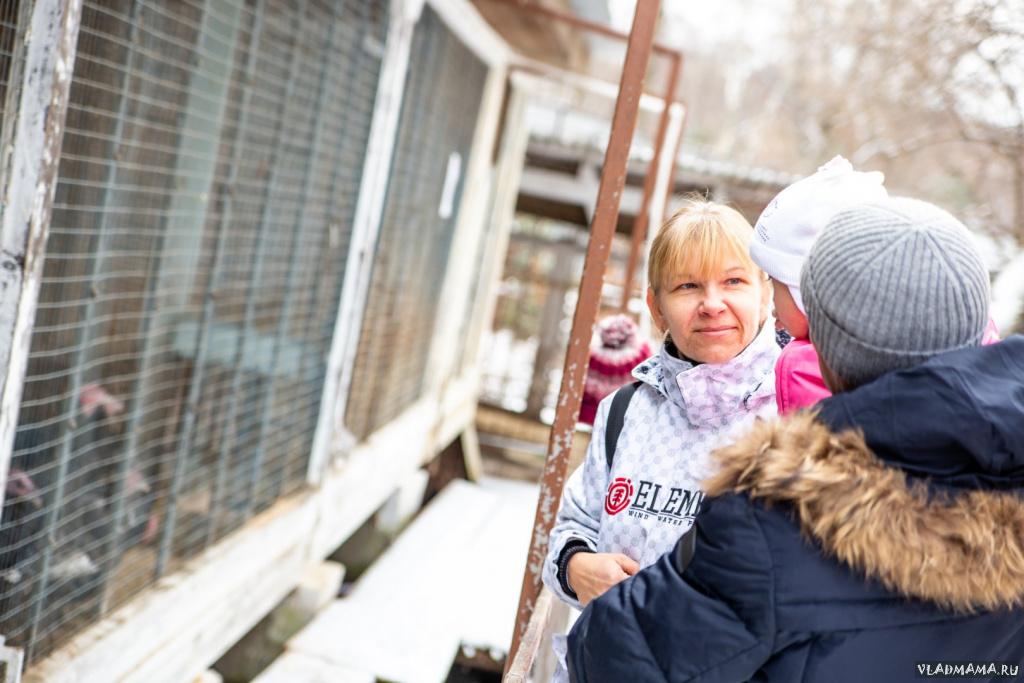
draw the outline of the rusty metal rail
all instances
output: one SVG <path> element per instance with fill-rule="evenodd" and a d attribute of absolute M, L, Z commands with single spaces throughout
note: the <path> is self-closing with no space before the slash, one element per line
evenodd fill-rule
<path fill-rule="evenodd" d="M 678 53 L 672 53 L 664 101 L 664 107 L 661 113 L 653 149 L 652 157 L 647 168 L 640 207 L 632 225 L 631 246 L 626 266 L 621 304 L 621 310 L 626 313 L 632 292 L 641 251 L 645 243 L 649 222 L 651 202 L 670 119 L 671 106 L 675 101 L 677 88 L 682 68 L 682 56 Z M 672 192 L 676 158 L 678 157 L 678 145 L 676 145 L 669 173 L 670 177 L 665 201 L 666 205 Z M 682 132 L 678 138 L 681 142 Z"/>
<path fill-rule="evenodd" d="M 669 59 L 669 70 L 663 94 L 664 108 L 659 118 L 658 128 L 653 146 L 653 154 L 646 171 L 639 213 L 634 218 L 631 231 L 631 246 L 626 266 L 620 310 L 627 312 L 641 253 L 645 243 L 649 225 L 650 207 L 657 178 L 657 174 L 669 124 L 671 107 L 676 101 L 677 87 L 681 75 L 684 58 L 683 52 L 654 41 L 652 51 Z M 495 3 L 508 5 L 594 33 L 616 40 L 628 41 L 630 35 L 602 24 L 586 20 L 539 4 L 531 0 L 489 0 Z M 672 193 L 675 164 L 680 146 L 677 140 L 669 173 L 670 179 L 664 203 L 667 208 Z"/>
<path fill-rule="evenodd" d="M 584 268 L 564 366 L 555 419 L 551 430 L 529 552 L 527 557 L 510 654 L 505 671 L 519 656 L 520 646 L 541 592 L 541 570 L 548 548 L 548 535 L 553 524 L 565 478 L 574 431 L 580 408 L 592 327 L 598 310 L 604 273 L 619 213 L 621 196 L 625 184 L 629 151 L 636 125 L 644 78 L 653 48 L 655 27 L 661 0 L 638 0 L 629 39 L 607 148 Z"/>

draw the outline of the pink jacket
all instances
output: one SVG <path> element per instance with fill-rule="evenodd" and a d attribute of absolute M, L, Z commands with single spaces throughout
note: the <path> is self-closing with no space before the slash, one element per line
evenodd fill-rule
<path fill-rule="evenodd" d="M 817 353 L 812 343 L 806 339 L 794 339 L 782 349 L 775 367 L 776 400 L 779 414 L 783 415 L 810 406 L 831 395 L 822 378 L 819 366 Z"/>
<path fill-rule="evenodd" d="M 821 376 L 816 350 L 808 339 L 795 339 L 783 348 L 775 369 L 776 397 L 778 413 L 782 415 L 810 406 L 831 395 Z M 983 337 L 982 344 L 987 345 L 998 342 L 1000 338 L 994 321 L 990 320 Z"/>

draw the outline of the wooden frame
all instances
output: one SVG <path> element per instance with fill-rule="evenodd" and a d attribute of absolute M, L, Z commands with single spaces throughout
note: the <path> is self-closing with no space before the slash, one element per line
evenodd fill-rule
<path fill-rule="evenodd" d="M 424 0 L 393 0 L 389 33 L 363 177 L 342 296 L 321 404 L 321 416 L 314 439 L 307 480 L 314 485 L 319 480 L 332 457 L 339 457 L 352 448 L 356 440 L 343 424 L 372 269 L 372 258 L 381 225 L 390 168 L 404 91 L 413 31 L 425 4 Z M 484 98 L 473 143 L 473 158 L 468 160 L 466 171 L 467 184 L 462 196 L 453 249 L 452 266 L 464 264 L 471 251 L 465 241 L 474 239 L 473 222 L 483 220 L 490 189 L 484 169 L 489 160 L 501 114 L 500 107 L 507 66 L 512 53 L 503 40 L 466 0 L 426 0 L 453 33 L 490 67 Z M 458 268 L 449 266 L 445 292 L 459 285 Z M 441 334 L 461 318 L 446 314 L 438 328 Z M 433 387 L 442 380 L 439 373 L 431 373 L 425 385 Z M 430 358 L 435 358 L 436 349 L 445 347 L 434 344 Z"/>
<path fill-rule="evenodd" d="M 14 127 L 13 134 L 4 131 L 2 139 L 11 141 L 13 151 L 8 167 L 4 168 L 4 207 L 0 237 L 0 367 L 2 371 L 0 403 L 0 480 L 6 481 L 11 457 L 41 279 L 72 75 L 81 13 L 81 0 L 36 0 L 32 7 L 28 29 L 23 35 L 24 45 L 15 45 L 15 51 L 24 48 L 25 54 L 22 69 L 15 77 L 23 80 L 17 112 L 8 112 L 3 125 Z M 0 505 L 5 493 L 0 489 Z"/>

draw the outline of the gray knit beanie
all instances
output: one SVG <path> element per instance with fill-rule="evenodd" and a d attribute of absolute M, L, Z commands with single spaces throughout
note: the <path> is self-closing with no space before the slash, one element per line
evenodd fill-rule
<path fill-rule="evenodd" d="M 934 355 L 951 350 L 980 345 L 988 317 L 989 285 L 987 270 L 971 242 L 967 229 L 946 211 L 925 202 L 902 198 L 892 198 L 878 202 L 855 206 L 834 215 L 815 243 L 802 269 L 801 284 L 812 340 L 826 365 L 849 385 L 859 386 L 887 372 L 916 365 Z"/>

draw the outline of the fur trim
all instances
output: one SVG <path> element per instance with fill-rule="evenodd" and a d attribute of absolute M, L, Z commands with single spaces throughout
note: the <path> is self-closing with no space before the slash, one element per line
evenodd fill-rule
<path fill-rule="evenodd" d="M 783 420 L 761 423 L 736 443 L 714 453 L 722 469 L 705 484 L 708 496 L 740 491 L 755 499 L 791 505 L 804 534 L 820 542 L 826 553 L 898 593 L 962 612 L 1016 607 L 1024 603 L 1024 501 L 1012 493 L 976 490 L 946 495 L 931 495 L 923 481 L 910 482 L 901 470 L 887 465 L 870 451 L 861 433 L 850 430 L 837 435 L 803 411 Z"/>

